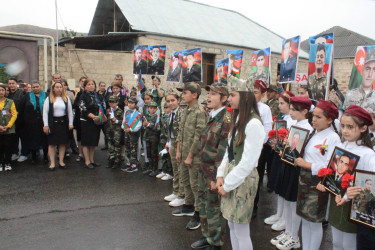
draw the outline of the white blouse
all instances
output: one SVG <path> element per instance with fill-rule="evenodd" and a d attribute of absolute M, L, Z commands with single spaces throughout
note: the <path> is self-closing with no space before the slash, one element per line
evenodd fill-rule
<path fill-rule="evenodd" d="M 68 110 L 66 113 L 65 108 L 65 104 L 62 98 L 60 97 L 56 97 L 56 100 L 53 105 L 54 112 L 53 113 L 54 117 L 61 117 L 66 115 L 67 112 L 70 127 L 71 126 L 73 126 L 73 114 L 71 102 L 69 98 L 67 98 L 68 101 L 67 106 Z M 48 121 L 49 110 L 49 106 L 50 100 L 49 102 L 49 97 L 47 97 L 44 103 L 43 108 L 43 118 L 44 126 L 49 126 Z"/>
<path fill-rule="evenodd" d="M 288 114 L 286 115 L 284 115 L 283 120 L 287 122 L 287 129 L 291 129 L 289 128 L 296 123 L 296 120 L 292 120 L 291 116 Z"/>
<path fill-rule="evenodd" d="M 262 120 L 266 135 L 264 143 L 267 142 L 268 138 L 269 131 L 272 130 L 272 124 L 273 122 L 271 110 L 269 106 L 259 101 L 257 104 L 257 105 L 261 119 Z"/>
<path fill-rule="evenodd" d="M 363 170 L 368 171 L 375 172 L 375 151 L 365 146 L 360 146 L 355 142 L 350 142 L 346 141 L 337 146 L 350 152 L 359 156 L 360 156 L 360 158 L 358 164 L 356 168 L 358 170 Z M 360 141 L 357 142 L 360 143 Z"/>
<path fill-rule="evenodd" d="M 304 161 L 312 163 L 311 167 L 311 171 L 312 175 L 318 175 L 319 169 L 326 168 L 329 161 L 334 150 L 335 146 L 339 145 L 341 142 L 339 135 L 335 132 L 332 126 L 322 131 L 315 133 L 308 143 L 305 148 Z M 320 148 L 320 147 L 326 145 L 327 147 L 325 152 L 323 156 L 322 154 Z"/>
<path fill-rule="evenodd" d="M 251 119 L 247 124 L 245 130 L 245 137 L 243 154 L 242 154 L 240 162 L 238 163 L 224 179 L 224 190 L 228 192 L 232 191 L 243 183 L 245 179 L 258 164 L 258 160 L 263 146 L 264 140 L 266 136 L 264 127 L 259 119 Z M 228 146 L 222 161 L 217 171 L 217 177 L 223 177 L 225 168 L 228 162 Z M 231 138 L 228 138 L 228 144 L 229 145 Z"/>

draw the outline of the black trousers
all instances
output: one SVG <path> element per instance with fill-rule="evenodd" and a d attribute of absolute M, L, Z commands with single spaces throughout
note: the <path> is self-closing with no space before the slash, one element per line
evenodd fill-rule
<path fill-rule="evenodd" d="M 4 164 L 6 165 L 10 164 L 12 151 L 11 145 L 13 134 L 0 134 L 0 164 Z"/>
<path fill-rule="evenodd" d="M 362 225 L 358 225 L 357 230 L 357 249 L 360 250 L 371 250 L 375 249 L 375 230 Z"/>
<path fill-rule="evenodd" d="M 267 172 L 269 173 L 273 170 L 271 170 L 273 155 L 273 151 L 271 147 L 267 144 L 264 144 L 258 163 L 257 169 L 259 177 L 258 187 L 256 196 L 254 202 L 254 209 L 256 209 L 258 208 L 259 196 L 260 188 L 263 183 L 263 181 L 265 170 L 266 164 L 267 166 Z"/>

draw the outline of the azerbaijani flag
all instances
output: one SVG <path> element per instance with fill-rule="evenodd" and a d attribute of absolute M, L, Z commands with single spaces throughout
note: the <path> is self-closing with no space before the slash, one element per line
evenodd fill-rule
<path fill-rule="evenodd" d="M 158 109 L 157 114 L 157 119 L 155 125 L 155 127 L 160 126 L 160 119 L 161 121 L 160 116 L 160 112 Z"/>
<path fill-rule="evenodd" d="M 367 52 L 371 49 L 375 49 L 375 46 L 358 46 L 357 49 L 356 54 L 354 60 L 354 64 L 352 70 L 351 76 L 349 82 L 349 89 L 359 88 L 361 84 L 362 80 L 362 72 L 364 68 L 366 57 Z M 375 81 L 373 84 L 373 89 L 375 89 Z"/>
<path fill-rule="evenodd" d="M 141 72 L 141 70 L 138 76 L 137 83 L 138 81 L 138 87 L 141 92 L 145 87 L 143 83 Z"/>
<path fill-rule="evenodd" d="M 130 110 L 129 114 L 126 117 L 123 125 L 124 127 L 134 129 L 140 121 L 140 114 L 137 110 L 133 111 Z"/>
<path fill-rule="evenodd" d="M 99 112 L 98 116 L 100 120 L 100 124 L 104 124 L 107 120 L 107 116 L 106 118 L 105 113 L 103 108 L 100 104 L 99 106 Z"/>

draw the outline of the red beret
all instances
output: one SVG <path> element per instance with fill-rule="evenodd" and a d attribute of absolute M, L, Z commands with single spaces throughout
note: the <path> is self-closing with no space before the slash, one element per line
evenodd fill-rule
<path fill-rule="evenodd" d="M 290 102 L 290 104 L 294 104 L 299 106 L 305 109 L 310 110 L 311 104 L 312 106 L 312 101 L 308 98 L 304 96 L 293 96 L 295 97 L 291 97 Z"/>
<path fill-rule="evenodd" d="M 260 89 L 262 94 L 266 92 L 267 90 L 267 85 L 261 80 L 256 80 L 254 84 L 254 87 L 256 87 Z"/>
<path fill-rule="evenodd" d="M 357 117 L 363 121 L 367 126 L 371 126 L 373 123 L 371 116 L 366 110 L 361 107 L 357 105 L 350 105 L 347 110 L 346 110 L 344 114 L 347 113 L 351 114 Z"/>
<path fill-rule="evenodd" d="M 295 96 L 292 92 L 288 91 L 283 91 L 280 95 L 280 97 L 284 99 L 284 101 L 287 101 L 285 102 L 290 103 L 290 98 Z"/>
<path fill-rule="evenodd" d="M 338 110 L 336 106 L 330 101 L 326 101 L 321 99 L 317 105 L 316 107 L 321 109 L 333 120 L 337 119 L 338 117 Z"/>

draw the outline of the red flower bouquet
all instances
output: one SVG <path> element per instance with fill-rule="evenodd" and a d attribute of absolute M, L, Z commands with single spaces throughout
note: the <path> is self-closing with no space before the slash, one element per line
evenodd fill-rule
<path fill-rule="evenodd" d="M 346 190 L 350 185 L 351 187 L 354 181 L 354 176 L 349 174 L 350 173 L 346 173 L 342 178 L 342 182 L 341 186 L 343 190 Z"/>
<path fill-rule="evenodd" d="M 270 130 L 268 136 L 270 139 L 274 139 L 276 136 L 276 130 Z"/>
<path fill-rule="evenodd" d="M 289 131 L 287 129 L 283 128 L 281 129 L 279 129 L 277 135 L 278 133 L 278 138 L 283 140 L 288 137 Z"/>

